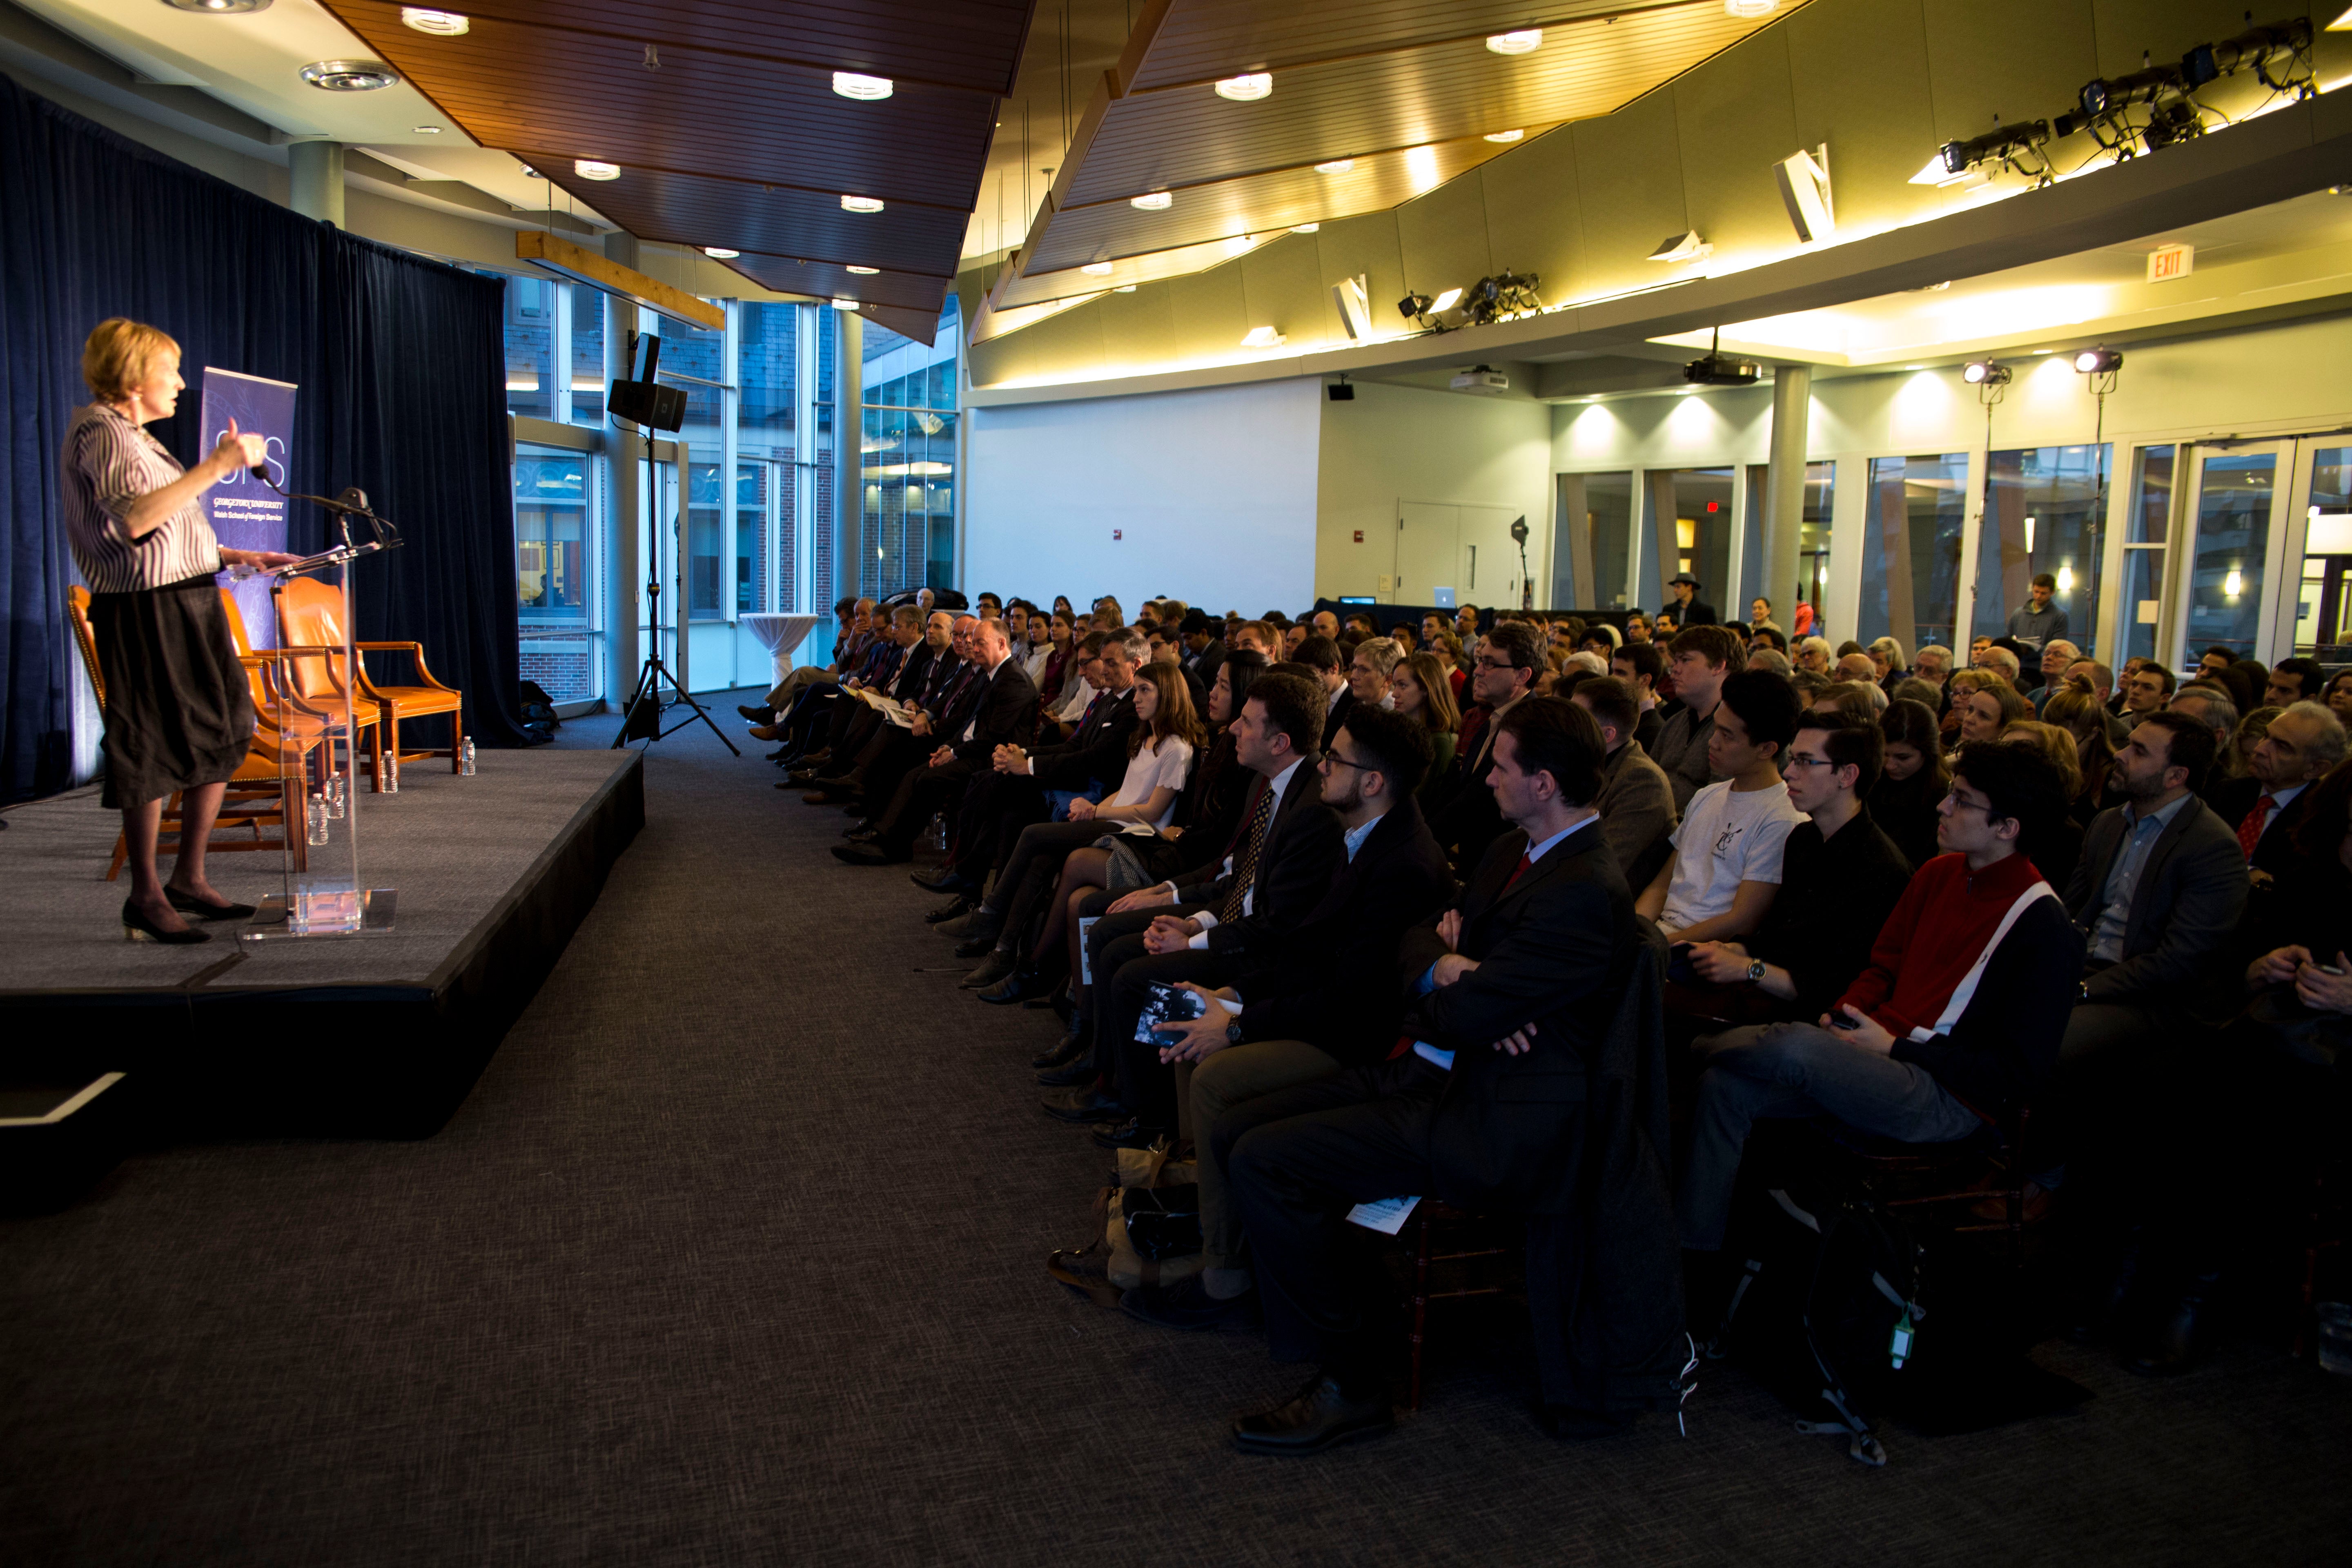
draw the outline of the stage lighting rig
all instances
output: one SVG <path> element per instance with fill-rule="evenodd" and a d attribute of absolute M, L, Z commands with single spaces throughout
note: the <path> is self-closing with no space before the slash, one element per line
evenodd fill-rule
<path fill-rule="evenodd" d="M 2052 125 L 2048 121 L 2036 120 L 1994 130 L 1972 139 L 1944 143 L 1937 155 L 1944 174 L 1958 177 L 1982 164 L 1993 163 L 2033 180 L 2037 187 L 2052 184 L 2053 173 L 2044 150 L 2052 136 Z"/>
<path fill-rule="evenodd" d="M 1969 384 L 1986 387 L 1999 387 L 2008 385 L 2013 378 L 2013 373 L 2010 367 L 1990 360 L 1967 362 L 1963 368 L 1963 381 Z"/>
<path fill-rule="evenodd" d="M 2053 121 L 2053 131 L 2060 139 L 2084 131 L 2117 162 L 2202 134 L 2204 128 L 2202 110 L 2190 95 L 2191 84 L 2180 67 L 2144 65 L 2142 70 L 2114 78 L 2095 79 L 2079 89 L 2076 108 Z M 2146 120 L 2136 123 L 2129 111 L 2136 106 L 2146 106 Z"/>
<path fill-rule="evenodd" d="M 1541 308 L 1538 292 L 1538 274 L 1520 275 L 1508 270 L 1501 274 L 1482 278 L 1465 290 L 1460 303 L 1467 325 L 1490 324 L 1505 317 L 1532 312 Z"/>
<path fill-rule="evenodd" d="M 2252 68 L 2260 81 L 2275 94 L 2292 92 L 2300 100 L 2316 95 L 2309 55 L 2312 38 L 2309 18 L 2298 17 L 2250 28 L 2230 39 L 2196 47 L 2183 56 L 2179 68 L 2190 90 L 2242 69 Z"/>

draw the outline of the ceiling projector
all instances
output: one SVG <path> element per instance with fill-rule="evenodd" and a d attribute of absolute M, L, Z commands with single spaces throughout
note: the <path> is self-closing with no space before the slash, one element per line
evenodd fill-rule
<path fill-rule="evenodd" d="M 1761 368 L 1759 363 L 1714 352 L 1685 364 L 1684 374 L 1685 381 L 1696 384 L 1717 386 L 1751 385 L 1760 379 Z"/>
<path fill-rule="evenodd" d="M 1498 394 L 1507 391 L 1509 384 L 1507 375 L 1483 364 L 1453 375 L 1449 384 L 1453 390 L 1483 395 Z"/>

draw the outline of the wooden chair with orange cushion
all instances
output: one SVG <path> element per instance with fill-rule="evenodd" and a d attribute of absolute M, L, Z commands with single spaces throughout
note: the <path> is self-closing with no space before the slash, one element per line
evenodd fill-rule
<path fill-rule="evenodd" d="M 463 744 L 462 692 L 437 680 L 428 668 L 420 644 L 411 641 L 359 641 L 352 645 L 361 653 L 406 653 L 412 658 L 419 685 L 381 685 L 371 679 L 363 659 L 356 660 L 355 710 L 372 705 L 383 720 L 383 734 L 379 742 L 379 775 L 382 770 L 381 752 L 385 743 L 399 763 L 445 756 L 450 759 L 453 773 L 462 773 Z M 314 579 L 294 578 L 282 581 L 275 591 L 281 635 L 289 644 L 338 648 L 344 640 L 341 595 L 332 586 Z M 403 749 L 399 726 L 407 720 L 446 715 L 451 719 L 451 740 L 447 748 Z M 293 665 L 305 694 L 340 702 L 341 691 L 329 660 L 322 658 L 296 658 Z"/>
<path fill-rule="evenodd" d="M 307 836 L 289 831 L 289 822 L 304 820 L 300 765 L 289 780 L 281 765 L 287 745 L 271 721 L 266 684 L 273 659 L 240 647 L 239 655 L 260 721 L 254 743 L 229 783 L 207 851 L 233 852 L 290 847 L 297 869 L 307 868 Z M 68 590 L 69 617 L 102 715 L 108 701 L 89 618 L 90 594 L 79 584 Z M 181 792 L 175 792 L 163 803 L 158 847 L 167 839 L 175 842 L 183 825 Z M 127 838 L 119 832 L 105 879 L 116 881 L 127 858 Z M 319 734 L 296 734 L 291 743 L 300 760 L 320 742 Z M 276 828 L 276 837 L 265 837 L 265 828 Z M 236 635 L 243 644 L 241 625 Z"/>
<path fill-rule="evenodd" d="M 311 766 L 314 784 L 322 784 L 335 760 L 331 752 L 316 752 L 330 728 L 340 724 L 345 715 L 339 687 L 333 682 L 331 659 L 341 653 L 341 646 L 286 644 L 262 653 L 265 665 L 252 697 L 262 724 L 278 722 L 271 715 L 282 715 L 285 726 L 309 740 L 302 749 L 304 762 Z M 352 705 L 351 717 L 356 735 L 369 742 L 374 759 L 370 776 L 372 788 L 381 790 L 383 779 L 381 715 L 364 698 Z M 255 655 L 239 604 L 231 589 L 220 590 L 226 614 L 240 658 Z M 296 676 L 306 668 L 324 689 L 324 695 L 309 695 Z"/>

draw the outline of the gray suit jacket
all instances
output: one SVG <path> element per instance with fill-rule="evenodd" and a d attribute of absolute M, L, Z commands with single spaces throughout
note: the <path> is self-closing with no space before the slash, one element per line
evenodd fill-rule
<path fill-rule="evenodd" d="M 1636 740 L 1628 740 L 1604 764 L 1601 790 L 1593 804 L 1600 814 L 1603 838 L 1625 872 L 1629 886 L 1639 891 L 1654 877 L 1664 856 L 1653 854 L 1679 819 L 1669 778 Z"/>
<path fill-rule="evenodd" d="M 2236 929 L 2250 892 L 2246 866 L 2233 832 L 2211 809 L 2192 795 L 2150 848 L 2128 910 L 2120 961 L 2086 979 L 2087 1001 L 2151 1000 L 2166 994 L 2185 994 L 2201 980 L 2203 969 Z M 2063 900 L 2069 916 L 2087 938 L 2095 938 L 2108 876 L 2126 840 L 2123 807 L 2103 810 L 2086 829 L 2083 847 Z"/>

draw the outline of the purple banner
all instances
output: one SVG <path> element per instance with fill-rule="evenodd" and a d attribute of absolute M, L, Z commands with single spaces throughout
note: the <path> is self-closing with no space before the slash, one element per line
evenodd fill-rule
<path fill-rule="evenodd" d="M 240 433 L 260 435 L 265 440 L 268 475 L 280 488 L 293 489 L 289 465 L 298 386 L 290 384 L 205 366 L 201 375 L 202 447 L 208 454 L 228 431 L 232 418 Z M 257 551 L 285 551 L 288 547 L 288 501 L 241 469 L 206 492 L 204 503 L 211 527 L 225 548 Z M 218 580 L 236 594 L 250 645 L 257 648 L 278 646 L 269 579 L 256 577 L 236 584 L 224 573 Z"/>

